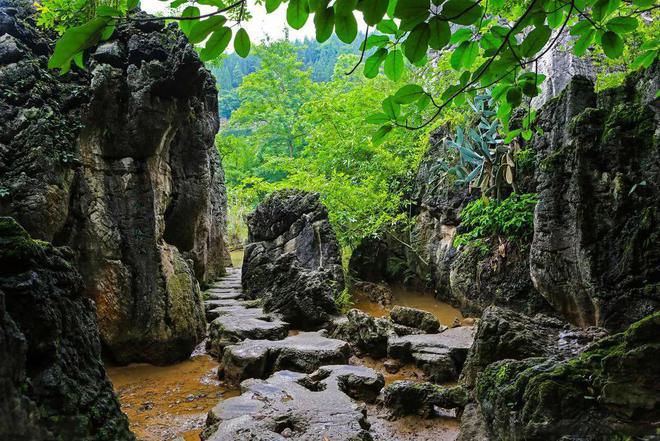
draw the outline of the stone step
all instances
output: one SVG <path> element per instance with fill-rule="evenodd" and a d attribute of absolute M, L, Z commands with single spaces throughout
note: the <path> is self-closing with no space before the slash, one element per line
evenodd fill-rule
<path fill-rule="evenodd" d="M 242 296 L 242 292 L 238 290 L 229 290 L 225 291 L 211 290 L 207 290 L 206 293 L 206 297 L 210 299 L 234 299 L 238 298 Z"/>
<path fill-rule="evenodd" d="M 288 337 L 282 340 L 246 340 L 241 343 L 225 347 L 222 357 L 222 363 L 218 373 L 228 384 L 237 385 L 242 381 L 249 378 L 266 378 L 273 373 L 282 370 L 290 370 L 301 372 L 310 373 L 324 365 L 333 364 L 346 364 L 352 353 L 349 344 L 344 341 L 325 337 L 318 332 L 302 332 L 296 335 Z"/>

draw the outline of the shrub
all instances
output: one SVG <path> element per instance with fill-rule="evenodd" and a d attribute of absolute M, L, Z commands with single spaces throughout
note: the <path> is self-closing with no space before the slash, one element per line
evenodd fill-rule
<path fill-rule="evenodd" d="M 470 202 L 461 212 L 461 225 L 470 229 L 468 231 L 457 235 L 454 240 L 454 246 L 466 245 L 477 248 L 484 252 L 488 251 L 493 244 L 494 240 L 499 239 L 514 243 L 522 244 L 529 239 L 533 231 L 533 225 L 534 209 L 538 199 L 536 194 L 531 193 L 518 195 L 514 193 L 499 203 L 495 200 L 482 198 Z"/>

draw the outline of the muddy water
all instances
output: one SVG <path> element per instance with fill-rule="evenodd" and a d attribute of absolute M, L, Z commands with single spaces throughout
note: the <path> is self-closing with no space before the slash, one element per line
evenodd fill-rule
<path fill-rule="evenodd" d="M 411 307 L 431 312 L 444 326 L 451 326 L 455 319 L 462 320 L 463 316 L 459 310 L 446 303 L 440 302 L 429 293 L 419 292 L 403 286 L 391 286 L 393 294 L 393 306 L 397 305 Z M 382 317 L 389 315 L 389 310 L 363 296 L 358 293 L 353 293 L 354 307 L 363 311 L 375 317 Z"/>
<path fill-rule="evenodd" d="M 238 395 L 238 391 L 223 388 L 217 378 L 217 362 L 207 355 L 195 355 L 190 359 L 176 365 L 161 367 L 144 364 L 136 364 L 120 367 L 107 366 L 107 371 L 121 402 L 122 411 L 126 413 L 129 419 L 131 429 L 139 440 L 150 441 L 170 440 L 180 436 L 187 441 L 200 441 L 199 435 L 205 423 L 207 412 L 222 399 Z"/>

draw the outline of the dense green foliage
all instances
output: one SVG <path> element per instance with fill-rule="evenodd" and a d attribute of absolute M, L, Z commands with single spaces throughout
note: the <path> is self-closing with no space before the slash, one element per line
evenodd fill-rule
<path fill-rule="evenodd" d="M 497 240 L 505 240 L 512 243 L 522 243 L 531 237 L 533 229 L 534 208 L 537 202 L 537 196 L 533 194 L 520 194 L 512 193 L 505 199 L 499 202 L 492 199 L 481 198 L 471 201 L 461 212 L 461 228 L 467 228 L 466 232 L 458 234 L 454 241 L 454 246 L 466 245 L 477 248 L 484 252 L 488 252 Z"/>

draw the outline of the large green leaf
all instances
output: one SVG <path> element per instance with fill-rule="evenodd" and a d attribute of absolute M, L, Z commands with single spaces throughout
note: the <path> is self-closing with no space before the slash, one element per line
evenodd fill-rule
<path fill-rule="evenodd" d="M 603 50 L 607 57 L 612 58 L 617 58 L 621 56 L 624 48 L 624 44 L 622 38 L 616 33 L 612 31 L 607 31 L 602 35 L 601 40 L 601 45 Z"/>
<path fill-rule="evenodd" d="M 387 77 L 393 81 L 398 81 L 401 77 L 403 73 L 404 69 L 404 61 L 402 52 L 398 48 L 388 53 L 385 59 L 384 72 Z"/>
<path fill-rule="evenodd" d="M 514 86 L 509 88 L 506 94 L 506 97 L 507 103 L 514 107 L 518 106 L 521 102 L 522 98 L 522 91 L 520 87 Z"/>
<path fill-rule="evenodd" d="M 550 27 L 544 25 L 542 26 L 538 26 L 528 34 L 520 46 L 520 55 L 525 58 L 529 58 L 539 52 L 546 45 L 550 38 L 552 31 Z"/>
<path fill-rule="evenodd" d="M 483 8 L 478 4 L 472 0 L 449 0 L 444 4 L 442 12 L 446 19 L 454 23 L 464 25 L 469 25 L 478 21 L 481 17 L 483 13 Z"/>
<path fill-rule="evenodd" d="M 442 20 L 438 17 L 435 17 L 429 20 L 430 36 L 428 44 L 432 48 L 438 50 L 443 49 L 449 42 L 451 35 L 451 33 L 449 25 L 446 21 Z"/>
<path fill-rule="evenodd" d="M 289 4 L 287 8 L 287 22 L 292 28 L 297 29 L 301 29 L 306 22 L 309 16 L 309 8 L 307 0 L 289 0 Z"/>
<path fill-rule="evenodd" d="M 218 15 L 219 16 L 214 16 L 207 19 L 206 20 L 196 21 L 192 27 L 188 36 L 189 41 L 194 44 L 200 43 L 207 38 L 209 34 L 220 28 L 224 25 L 226 21 L 225 17 Z"/>
<path fill-rule="evenodd" d="M 411 63 L 415 63 L 418 61 L 423 59 L 427 51 L 431 32 L 428 23 L 421 23 L 414 28 L 409 34 L 404 45 L 404 52 L 406 57 Z"/>
<path fill-rule="evenodd" d="M 354 41 L 357 35 L 358 28 L 356 19 L 352 12 L 346 15 L 342 14 L 335 14 L 335 31 L 339 39 L 343 42 L 348 44 Z"/>
<path fill-rule="evenodd" d="M 578 56 L 582 56 L 591 44 L 596 33 L 595 29 L 589 27 L 589 30 L 583 34 L 578 39 L 574 44 L 573 53 Z"/>
<path fill-rule="evenodd" d="M 403 104 L 409 104 L 414 102 L 420 99 L 426 94 L 421 86 L 413 84 L 409 84 L 399 89 L 394 96 L 394 98 L 398 103 Z"/>
<path fill-rule="evenodd" d="M 400 105 L 393 97 L 389 97 L 382 101 L 382 107 L 384 112 L 390 119 L 394 120 L 399 117 L 400 113 Z"/>
<path fill-rule="evenodd" d="M 469 69 L 473 64 L 479 52 L 479 47 L 477 42 L 471 41 L 464 41 L 455 49 L 451 56 L 450 61 L 451 66 L 456 70 Z"/>
<path fill-rule="evenodd" d="M 381 65 L 385 59 L 387 55 L 388 51 L 384 48 L 380 48 L 366 59 L 364 69 L 364 73 L 365 77 L 370 78 L 374 78 L 378 75 Z"/>
<path fill-rule="evenodd" d="M 187 36 L 189 35 L 191 30 L 193 26 L 197 21 L 189 19 L 190 20 L 181 20 L 178 22 L 181 29 L 183 33 Z M 189 6 L 184 9 L 182 13 L 182 17 L 199 17 L 200 13 L 200 9 L 194 6 Z"/>
<path fill-rule="evenodd" d="M 633 17 L 615 17 L 611 19 L 606 23 L 606 28 L 618 34 L 623 34 L 633 32 L 637 29 L 638 25 L 638 20 Z"/>
<path fill-rule="evenodd" d="M 277 9 L 280 5 L 282 1 L 283 0 L 266 0 L 266 5 L 265 3 L 267 13 L 271 13 Z"/>
<path fill-rule="evenodd" d="M 234 49 L 237 54 L 245 59 L 249 55 L 251 44 L 250 39 L 248 34 L 244 28 L 240 28 L 237 32 L 234 41 Z"/>
<path fill-rule="evenodd" d="M 48 68 L 59 68 L 64 71 L 68 71 L 72 60 L 77 54 L 94 45 L 99 41 L 105 27 L 112 19 L 109 17 L 96 17 L 82 25 L 68 29 L 57 42 L 54 52 L 49 61 Z"/>
<path fill-rule="evenodd" d="M 205 47 L 200 52 L 200 56 L 203 61 L 209 61 L 215 59 L 220 56 L 229 44 L 233 33 L 229 27 L 224 26 L 213 32 L 213 33 L 206 43 Z"/>
<path fill-rule="evenodd" d="M 314 22 L 316 33 L 316 37 L 317 41 L 322 42 L 326 41 L 331 37 L 334 27 L 334 12 L 333 8 L 329 7 L 317 12 L 314 17 Z"/>
<path fill-rule="evenodd" d="M 417 24 L 425 20 L 429 16 L 430 0 L 402 0 L 397 3 L 394 12 L 395 16 L 408 23 L 408 26 L 413 27 Z"/>
<path fill-rule="evenodd" d="M 367 39 L 365 43 L 366 45 L 365 49 L 368 50 L 374 47 L 383 47 L 390 42 L 390 38 L 384 35 L 371 34 Z"/>
<path fill-rule="evenodd" d="M 382 142 L 386 136 L 387 134 L 391 132 L 393 128 L 392 125 L 387 124 L 389 125 L 384 125 L 377 130 L 372 137 L 372 141 L 374 144 L 378 144 Z"/>
<path fill-rule="evenodd" d="M 382 21 L 376 26 L 377 30 L 385 34 L 396 34 L 398 31 L 398 27 L 394 21 L 389 19 L 386 19 Z"/>
<path fill-rule="evenodd" d="M 336 0 L 334 4 L 334 9 L 336 14 L 343 14 L 345 15 L 352 14 L 357 7 L 357 0 Z"/>
<path fill-rule="evenodd" d="M 383 18 L 387 10 L 389 2 L 388 0 L 363 0 L 362 4 L 362 8 L 364 20 L 368 25 L 372 26 L 378 24 Z"/>

